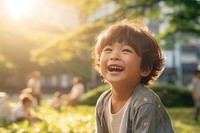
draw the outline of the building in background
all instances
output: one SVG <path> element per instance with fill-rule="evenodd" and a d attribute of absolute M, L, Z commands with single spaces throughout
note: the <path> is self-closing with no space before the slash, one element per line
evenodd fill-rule
<path fill-rule="evenodd" d="M 164 72 L 160 78 L 160 81 L 174 84 L 184 86 L 190 88 L 190 84 L 197 66 L 200 64 L 200 38 L 194 36 L 194 35 L 184 33 L 180 33 L 186 38 L 188 38 L 186 42 L 185 43 L 177 39 L 177 43 L 179 41 L 181 42 L 175 44 L 175 48 L 173 49 L 171 49 L 165 50 L 166 62 L 166 68 L 164 71 Z"/>

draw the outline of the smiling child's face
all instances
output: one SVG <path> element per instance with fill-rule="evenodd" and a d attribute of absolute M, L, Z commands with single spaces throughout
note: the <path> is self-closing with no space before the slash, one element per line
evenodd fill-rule
<path fill-rule="evenodd" d="M 133 48 L 128 45 L 121 43 L 116 42 L 115 44 L 105 46 L 102 50 L 102 52 L 100 58 L 100 68 L 101 74 L 107 82 L 112 83 L 110 84 L 121 83 L 129 84 L 131 83 L 135 85 L 136 84 L 140 82 L 141 78 L 141 76 L 144 76 L 144 74 L 141 70 L 140 67 L 141 61 L 141 57 L 137 54 Z"/>

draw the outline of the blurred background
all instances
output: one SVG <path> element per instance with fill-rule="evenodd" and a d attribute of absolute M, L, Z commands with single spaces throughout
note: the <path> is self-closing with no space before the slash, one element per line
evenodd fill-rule
<path fill-rule="evenodd" d="M 17 93 L 26 87 L 26 83 L 29 77 L 30 72 L 34 70 L 39 70 L 42 75 L 42 91 L 45 93 L 51 93 L 59 90 L 63 92 L 68 92 L 72 85 L 72 78 L 76 75 L 82 76 L 87 89 L 88 90 L 101 84 L 101 80 L 93 68 L 92 63 L 91 53 L 96 40 L 97 35 L 106 27 L 119 20 L 125 18 L 131 19 L 139 17 L 144 19 L 150 29 L 155 35 L 164 50 L 166 58 L 166 68 L 161 76 L 158 80 L 158 82 L 174 84 L 180 86 L 184 86 L 190 89 L 190 83 L 197 66 L 200 62 L 200 0 L 94 0 L 6 0 L 0 0 L 0 91 L 11 93 Z"/>

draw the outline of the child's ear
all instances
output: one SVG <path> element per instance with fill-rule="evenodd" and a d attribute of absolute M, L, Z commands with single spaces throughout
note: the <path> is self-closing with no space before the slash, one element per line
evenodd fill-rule
<path fill-rule="evenodd" d="M 141 76 L 144 77 L 148 76 L 150 74 L 151 70 L 151 68 L 148 68 L 141 71 Z"/>

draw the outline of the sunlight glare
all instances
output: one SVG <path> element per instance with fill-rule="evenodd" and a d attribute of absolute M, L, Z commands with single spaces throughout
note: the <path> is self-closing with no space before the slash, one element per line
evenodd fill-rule
<path fill-rule="evenodd" d="M 26 16 L 30 16 L 33 12 L 34 2 L 34 0 L 6 0 L 5 6 L 11 18 L 16 19 L 20 19 Z"/>

